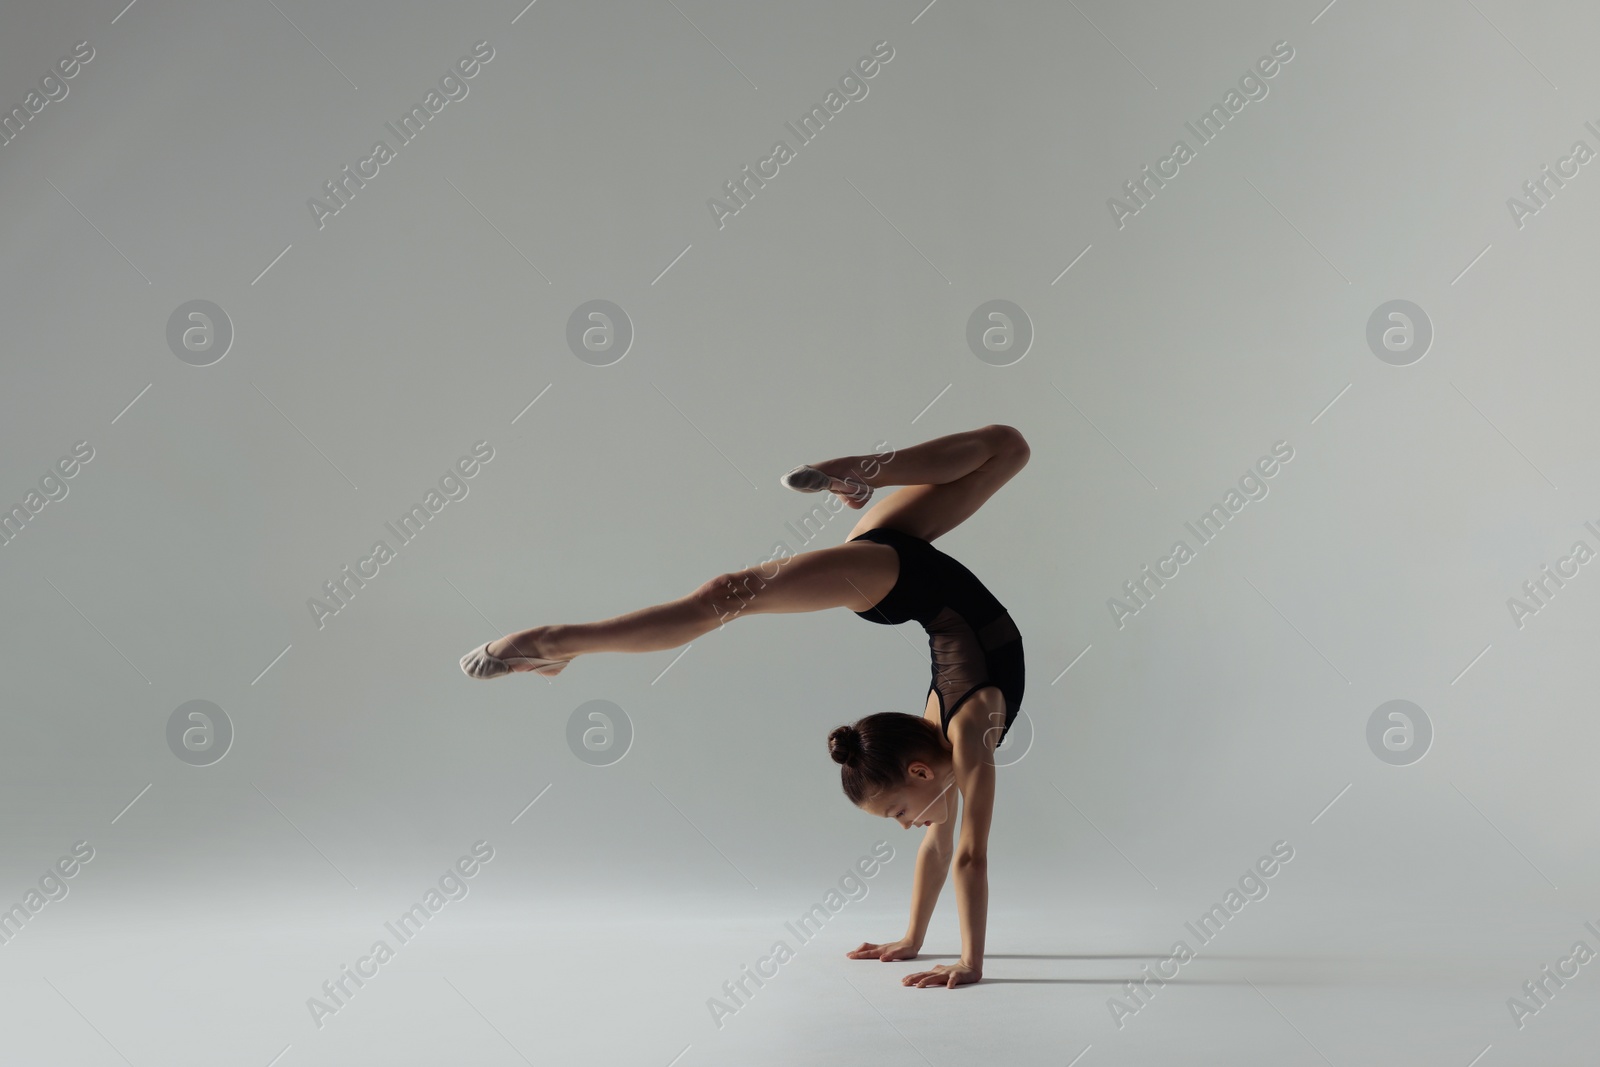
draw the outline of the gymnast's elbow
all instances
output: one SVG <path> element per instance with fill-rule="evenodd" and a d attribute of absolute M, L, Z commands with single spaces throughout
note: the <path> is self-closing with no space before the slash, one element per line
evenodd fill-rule
<path fill-rule="evenodd" d="M 957 850 L 955 858 L 955 867 L 957 871 L 987 872 L 987 857 L 986 850 L 964 847 Z"/>

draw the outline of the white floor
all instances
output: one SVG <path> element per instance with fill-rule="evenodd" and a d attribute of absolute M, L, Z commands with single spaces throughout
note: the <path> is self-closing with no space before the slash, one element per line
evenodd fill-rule
<path fill-rule="evenodd" d="M 641 1064 L 647 1067 L 818 1063 L 1063 1065 L 1160 1064 L 1386 1065 L 1467 1067 L 1592 1065 L 1599 1036 L 1600 977 L 1583 967 L 1519 1030 L 1505 1004 L 1580 937 L 1595 945 L 1579 918 L 1524 910 L 1472 911 L 1444 902 L 1393 901 L 1389 910 L 1329 907 L 1283 891 L 1247 906 L 1204 946 L 1164 908 L 1060 900 L 1033 912 L 999 911 L 992 916 L 984 981 L 962 989 L 907 989 L 898 978 L 921 964 L 848 961 L 842 953 L 864 937 L 886 937 L 904 921 L 899 902 L 883 897 L 844 908 L 807 943 L 783 925 L 789 916 L 687 902 L 656 914 L 602 919 L 597 906 L 531 901 L 521 917 L 464 901 L 448 906 L 317 1027 L 306 1002 L 380 936 L 397 945 L 370 910 L 263 903 L 222 922 L 200 901 L 189 917 L 168 906 L 98 917 L 87 904 L 53 931 L 48 909 L 0 952 L 7 1009 L 0 1062 L 19 1065 L 249 1066 Z M 1118 1027 L 1107 1001 L 1166 955 L 1181 936 L 1196 955 Z M 707 1005 L 744 966 L 753 965 L 781 938 L 795 954 L 718 1025 Z M 927 960 L 949 959 L 955 950 L 953 915 L 940 915 Z M 1542 959 L 1526 947 L 1549 944 Z"/>

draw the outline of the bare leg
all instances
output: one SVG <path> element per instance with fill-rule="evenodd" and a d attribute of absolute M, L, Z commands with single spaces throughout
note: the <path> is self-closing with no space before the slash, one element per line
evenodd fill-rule
<path fill-rule="evenodd" d="M 812 464 L 815 468 L 837 478 L 852 476 L 874 487 L 949 483 L 975 470 L 996 453 L 998 440 L 1002 435 L 1000 427 L 988 426 L 940 437 L 883 455 L 871 454 L 840 457 Z"/>
<path fill-rule="evenodd" d="M 898 576 L 898 563 L 893 548 L 864 541 L 797 554 L 713 578 L 685 597 L 600 621 L 532 627 L 489 643 L 489 653 L 496 656 L 516 655 L 565 660 L 592 652 L 648 652 L 679 647 L 747 614 L 810 612 L 841 606 L 862 612 L 886 595 Z M 565 667 L 538 668 L 540 674 L 553 675 Z M 528 665 L 515 665 L 513 670 L 529 670 Z"/>
<path fill-rule="evenodd" d="M 489 652 L 495 656 L 518 655 L 552 659 L 569 659 L 580 653 L 605 651 L 624 652 L 645 652 L 674 648 L 688 643 L 722 624 L 701 595 L 691 594 L 682 598 L 600 621 L 580 624 L 538 626 L 512 634 L 490 643 Z M 541 671 L 546 674 L 559 673 L 560 667 Z"/>
<path fill-rule="evenodd" d="M 904 486 L 873 504 L 847 536 L 853 538 L 873 528 L 889 527 L 930 542 L 960 525 L 1028 463 L 1029 447 L 1022 433 L 1009 425 L 993 424 L 970 431 L 938 438 L 881 457 L 845 457 L 828 463 L 860 466 L 860 478 L 872 486 L 891 485 Z M 835 477 L 843 477 L 837 471 L 825 471 Z"/>

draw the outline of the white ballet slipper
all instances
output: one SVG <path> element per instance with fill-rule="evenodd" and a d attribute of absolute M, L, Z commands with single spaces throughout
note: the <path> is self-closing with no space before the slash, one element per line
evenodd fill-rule
<path fill-rule="evenodd" d="M 488 652 L 488 641 L 485 644 L 463 656 L 459 662 L 464 673 L 471 677 L 481 679 L 490 679 L 514 672 L 512 668 L 513 664 L 531 664 L 536 672 L 542 667 L 566 664 L 570 660 L 561 660 L 519 656 L 497 657 Z"/>
<path fill-rule="evenodd" d="M 871 497 L 874 488 L 857 479 L 841 479 L 832 477 L 811 466 L 803 465 L 793 469 L 780 479 L 781 484 L 796 491 L 809 493 L 825 491 L 831 491 L 844 498 L 863 504 Z"/>

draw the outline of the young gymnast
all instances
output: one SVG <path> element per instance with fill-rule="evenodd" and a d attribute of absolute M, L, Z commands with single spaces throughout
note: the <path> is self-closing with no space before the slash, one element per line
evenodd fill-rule
<path fill-rule="evenodd" d="M 903 976 L 906 986 L 953 988 L 981 980 L 987 906 L 987 841 L 992 813 L 995 771 L 993 753 L 1018 713 L 1024 686 L 1023 642 L 1007 610 L 968 569 L 930 543 L 963 522 L 1026 464 L 1030 453 L 1023 435 L 1010 425 L 990 425 L 888 453 L 841 457 L 797 468 L 782 478 L 783 485 L 801 492 L 832 491 L 854 510 L 865 506 L 876 487 L 903 486 L 864 513 L 844 544 L 777 559 L 775 575 L 757 567 L 721 574 L 680 599 L 597 622 L 538 626 L 491 641 L 460 658 L 463 671 L 476 679 L 527 671 L 554 676 L 580 655 L 598 652 L 647 652 L 680 647 L 742 614 L 809 612 L 844 606 L 870 622 L 894 626 L 915 619 L 928 633 L 933 672 L 922 715 L 881 711 L 833 730 L 827 740 L 847 798 L 866 813 L 895 820 L 904 828 L 925 827 L 914 874 L 910 921 L 904 937 L 888 943 L 864 943 L 847 956 L 888 961 L 916 958 L 952 860 L 962 943 L 959 961 Z M 955 790 L 965 807 L 958 837 L 954 831 Z"/>

